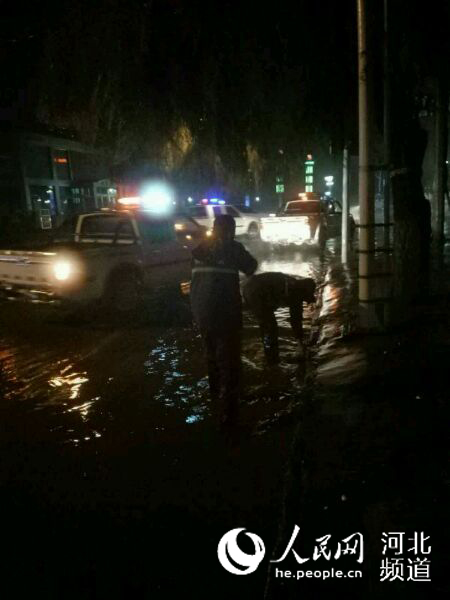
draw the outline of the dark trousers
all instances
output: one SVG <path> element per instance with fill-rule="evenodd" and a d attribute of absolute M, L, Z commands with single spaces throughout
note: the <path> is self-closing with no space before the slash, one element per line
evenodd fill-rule
<path fill-rule="evenodd" d="M 279 358 L 278 333 L 278 327 L 276 318 L 273 309 L 269 307 L 260 307 L 259 311 L 255 311 L 255 315 L 259 325 L 265 354 L 269 361 L 277 362 Z"/>
<path fill-rule="evenodd" d="M 241 330 L 233 328 L 226 332 L 207 331 L 202 333 L 206 351 L 210 391 L 214 409 L 221 420 L 233 420 L 237 419 L 240 390 L 241 372 Z"/>
<path fill-rule="evenodd" d="M 279 358 L 278 331 L 277 321 L 275 315 L 275 309 L 269 305 L 265 305 L 261 303 L 258 307 L 253 307 L 254 313 L 259 325 L 265 354 L 269 362 L 278 362 Z M 290 323 L 295 337 L 301 342 L 303 338 L 303 308 L 302 301 L 298 301 L 290 306 Z"/>

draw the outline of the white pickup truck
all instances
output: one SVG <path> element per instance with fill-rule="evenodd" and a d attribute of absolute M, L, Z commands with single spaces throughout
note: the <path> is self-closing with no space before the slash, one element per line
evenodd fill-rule
<path fill-rule="evenodd" d="M 81 305 L 105 303 L 121 313 L 132 310 L 140 305 L 143 291 L 158 292 L 162 290 L 169 290 L 178 293 L 189 289 L 191 255 L 187 244 L 176 233 L 173 220 L 156 217 L 144 212 L 112 211 L 76 215 L 56 231 L 51 243 L 38 249 L 24 250 L 0 250 L 0 292 L 8 298 L 23 296 L 35 301 L 45 300 L 65 304 Z"/>
<path fill-rule="evenodd" d="M 261 218 L 260 223 L 260 227 L 261 239 L 266 242 L 283 245 L 292 244 L 303 245 L 301 244 L 322 245 L 325 241 L 327 237 L 327 225 L 324 207 L 319 198 L 307 198 L 306 197 L 287 202 L 283 210 L 276 215 Z"/>
<path fill-rule="evenodd" d="M 276 215 L 260 218 L 261 239 L 272 244 L 286 245 L 290 244 L 301 245 L 310 245 L 323 247 L 327 239 L 341 236 L 342 211 L 339 202 L 335 201 L 323 202 L 318 194 L 308 193 L 297 199 L 287 202 L 283 210 Z M 350 239 L 353 239 L 355 228 L 354 218 L 349 214 L 349 227 Z"/>

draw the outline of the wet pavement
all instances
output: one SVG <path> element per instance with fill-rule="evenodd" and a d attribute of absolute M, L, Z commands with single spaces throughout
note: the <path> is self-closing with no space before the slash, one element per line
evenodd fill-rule
<path fill-rule="evenodd" d="M 344 269 L 339 260 L 339 247 L 330 241 L 323 256 L 290 250 L 271 254 L 263 245 L 253 247 L 261 268 L 314 277 L 319 285 L 318 303 L 304 312 L 310 354 L 304 364 L 295 359 L 296 344 L 289 330 L 287 309 L 279 310 L 281 364 L 275 368 L 265 367 L 257 326 L 249 314 L 245 315 L 243 358 L 245 392 L 238 439 L 231 443 L 216 433 L 209 406 L 206 375 L 200 340 L 185 314 L 176 319 L 161 316 L 116 327 L 110 323 L 67 322 L 38 308 L 15 304 L 3 305 L 0 354 L 1 430 L 0 446 L 5 557 L 2 584 L 9 598 L 38 593 L 45 598 L 170 598 L 175 596 L 205 598 L 316 598 L 325 593 L 343 593 L 349 598 L 443 598 L 448 588 L 439 581 L 449 557 L 443 532 L 448 530 L 447 502 L 450 478 L 447 459 L 449 314 L 447 270 L 436 273 L 435 281 L 444 283 L 421 312 L 426 315 L 411 326 L 383 335 L 359 336 L 355 328 L 355 255 Z M 366 554 L 362 581 L 279 581 L 267 561 L 283 551 L 296 523 L 301 527 L 301 548 L 307 557 L 316 537 L 332 533 L 334 541 L 359 530 L 364 534 Z M 427 583 L 379 582 L 382 531 L 423 531 L 432 535 L 432 587 Z M 267 556 L 258 570 L 245 578 L 226 573 L 217 560 L 217 543 L 224 533 L 238 526 L 258 534 L 264 541 Z M 287 561 L 283 568 L 299 569 Z"/>
<path fill-rule="evenodd" d="M 210 412 L 205 366 L 200 339 L 186 314 L 167 321 L 161 315 L 119 326 L 106 322 L 70 321 L 41 306 L 5 302 L 1 307 L 0 361 L 2 514 L 6 515 L 4 543 L 9 555 L 3 566 L 3 584 L 10 598 L 39 590 L 47 598 L 122 598 L 133 592 L 141 597 L 164 598 L 182 589 L 200 597 L 226 597 L 242 593 L 263 593 L 264 574 L 236 586 L 236 580 L 221 569 L 216 554 L 218 539 L 230 528 L 241 526 L 263 532 L 267 541 L 275 539 L 286 464 L 297 415 L 311 391 L 315 361 L 300 363 L 295 359 L 296 344 L 290 332 L 287 309 L 279 310 L 281 364 L 269 370 L 265 365 L 256 322 L 246 313 L 243 344 L 244 392 L 239 440 L 230 446 L 216 433 Z M 262 244 L 252 247 L 262 269 L 311 276 L 320 284 L 338 258 L 332 240 L 324 254 L 288 250 L 271 254 Z M 314 323 L 315 307 L 305 309 L 305 328 L 312 354 L 319 333 Z"/>
<path fill-rule="evenodd" d="M 319 594 L 341 594 L 348 598 L 406 598 L 411 599 L 448 598 L 450 587 L 447 574 L 450 555 L 448 546 L 450 483 L 448 424 L 449 420 L 448 361 L 450 354 L 450 247 L 449 243 L 444 249 L 444 259 L 433 265 L 431 295 L 415 306 L 415 317 L 407 323 L 383 333 L 362 336 L 358 331 L 354 265 L 332 265 L 326 275 L 316 321 L 319 332 L 315 362 L 316 367 L 312 394 L 300 413 L 289 465 L 278 538 L 272 554 L 274 558 L 282 553 L 296 523 L 301 524 L 301 537 L 295 548 L 310 559 L 303 569 L 359 568 L 355 560 L 328 562 L 322 558 L 316 563 L 310 558 L 317 538 L 330 534 L 334 544 L 355 532 L 363 533 L 365 554 L 361 580 L 350 579 L 322 581 L 315 579 L 292 582 L 275 577 L 274 564 L 269 567 L 265 599 L 317 598 Z M 405 540 L 402 551 L 385 550 L 381 535 L 391 532 Z M 381 570 L 386 557 L 400 560 L 394 575 Z M 300 567 L 291 555 L 282 568 L 296 572 Z M 423 534 L 428 539 L 422 550 L 414 551 L 414 541 Z M 421 573 L 414 570 L 418 559 L 430 565 Z"/>
<path fill-rule="evenodd" d="M 53 309 L 21 303 L 3 303 L 1 312 L 0 355 L 2 408 L 11 423 L 33 422 L 33 436 L 37 440 L 86 448 L 111 436 L 129 439 L 142 433 L 160 443 L 175 428 L 178 436 L 181 429 L 189 435 L 190 426 L 207 421 L 209 416 L 206 372 L 199 335 L 191 326 L 189 310 L 185 307 L 180 323 L 173 324 L 158 313 L 147 320 L 135 319 L 127 326 L 115 327 L 108 322 L 82 321 L 63 318 Z M 264 407 L 269 401 L 278 402 L 280 407 L 288 407 L 303 385 L 303 370 L 294 359 L 296 347 L 288 322 L 288 309 L 280 309 L 277 314 L 280 330 L 281 359 L 280 378 L 273 378 L 273 372 L 265 368 L 257 325 L 246 311 L 243 353 L 246 405 L 252 426 L 272 415 L 274 406 Z M 332 254 L 324 258 L 313 252 L 306 254 L 289 251 L 275 255 L 256 247 L 260 271 L 272 270 L 313 277 L 319 282 Z M 312 307 L 305 308 L 305 328 L 307 337 L 311 329 Z"/>

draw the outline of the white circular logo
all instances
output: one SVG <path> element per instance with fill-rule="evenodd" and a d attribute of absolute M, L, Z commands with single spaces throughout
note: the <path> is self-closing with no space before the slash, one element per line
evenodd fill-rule
<path fill-rule="evenodd" d="M 239 547 L 237 541 L 238 534 L 246 529 L 244 528 L 237 528 L 229 531 L 222 537 L 218 545 L 218 557 L 221 564 L 226 570 L 233 574 L 239 575 L 243 575 L 251 573 L 255 571 L 260 563 L 263 559 L 265 554 L 265 549 L 263 541 L 258 535 L 248 532 L 244 533 L 254 542 L 255 554 L 245 554 Z"/>

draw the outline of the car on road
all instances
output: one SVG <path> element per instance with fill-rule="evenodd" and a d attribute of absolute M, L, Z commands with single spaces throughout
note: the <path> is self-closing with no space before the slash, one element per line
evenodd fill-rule
<path fill-rule="evenodd" d="M 192 217 L 184 214 L 179 214 L 174 217 L 174 225 L 177 238 L 183 244 L 190 248 L 197 246 L 201 241 L 211 236 L 211 231 L 206 226 L 198 224 Z"/>
<path fill-rule="evenodd" d="M 261 238 L 263 241 L 281 245 L 291 244 L 304 245 L 302 244 L 315 245 L 319 245 L 323 244 L 326 238 L 326 224 L 325 220 L 324 207 L 319 198 L 306 196 L 287 202 L 282 210 L 276 214 L 261 219 Z"/>
<path fill-rule="evenodd" d="M 213 203 L 203 204 L 204 203 L 189 207 L 189 215 L 198 223 L 206 227 L 210 231 L 212 230 L 215 217 L 224 214 L 230 215 L 235 219 L 236 225 L 236 237 L 245 236 L 251 239 L 258 239 L 260 235 L 260 218 L 255 214 L 246 214 L 242 212 L 234 206 L 227 204 Z"/>
<path fill-rule="evenodd" d="M 153 294 L 169 291 L 178 294 L 189 289 L 191 255 L 188 245 L 180 242 L 173 220 L 142 211 L 108 210 L 74 216 L 56 231 L 52 241 L 45 246 L 37 249 L 18 250 L 0 250 L 0 291 L 8 298 L 20 296 L 36 301 L 50 301 L 62 304 L 83 305 L 95 303 L 102 306 L 108 306 L 121 313 L 136 309 L 142 300 L 144 290 Z"/>
<path fill-rule="evenodd" d="M 340 235 L 340 229 L 342 213 L 336 210 L 337 205 L 323 202 L 318 194 L 308 193 L 286 203 L 283 209 L 277 214 L 261 218 L 261 240 L 279 245 L 289 245 L 287 244 L 322 246 L 328 238 Z M 350 215 L 350 231 L 354 231 L 354 222 Z"/>

